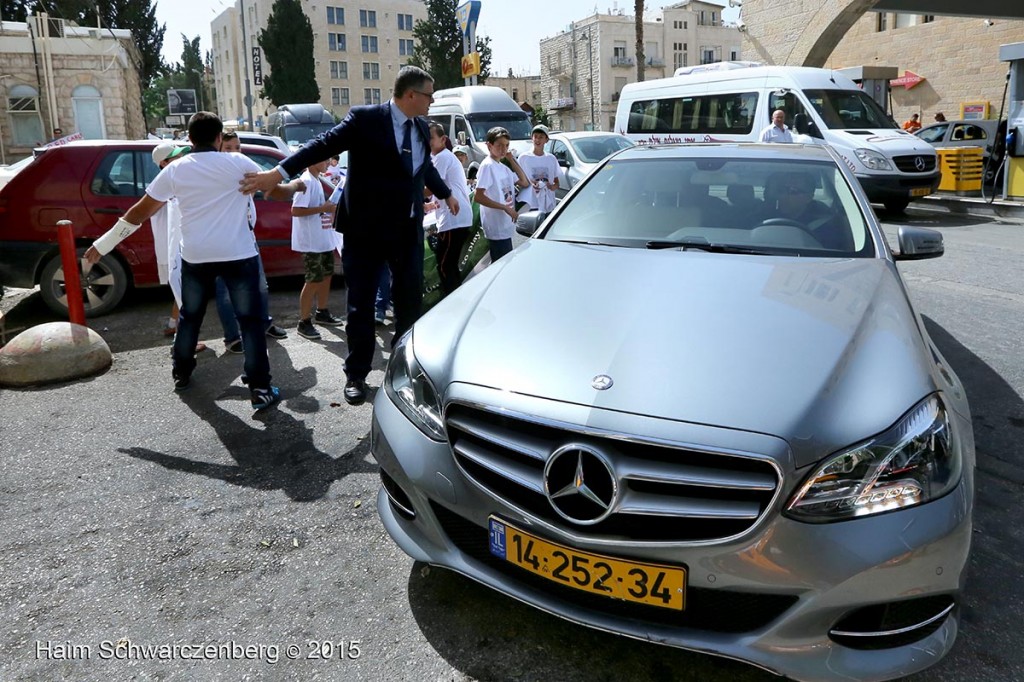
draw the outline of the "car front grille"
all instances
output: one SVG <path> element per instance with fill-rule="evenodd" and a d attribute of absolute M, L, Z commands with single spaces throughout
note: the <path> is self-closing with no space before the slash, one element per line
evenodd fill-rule
<path fill-rule="evenodd" d="M 558 527 L 577 534 L 584 530 L 588 538 L 626 542 L 681 542 L 714 541 L 737 536 L 753 527 L 771 505 L 780 484 L 778 470 L 770 461 L 751 457 L 694 450 L 578 432 L 560 425 L 542 424 L 521 417 L 495 413 L 459 404 L 450 404 L 446 411 L 447 431 L 452 452 L 463 473 L 498 500 Z M 620 496 L 610 515 L 594 524 L 580 524 L 565 518 L 555 511 L 545 492 L 544 467 L 552 453 L 569 443 L 581 443 L 602 453 L 610 465 Z"/>
<path fill-rule="evenodd" d="M 437 503 L 431 502 L 431 509 L 451 542 L 464 554 L 493 570 L 549 596 L 596 613 L 650 623 L 719 633 L 740 633 L 753 631 L 771 623 L 797 602 L 797 595 L 740 592 L 732 590 L 686 587 L 686 610 L 679 611 L 653 606 L 631 603 L 585 592 L 564 586 L 520 568 L 489 553 L 488 531 Z"/>
<path fill-rule="evenodd" d="M 907 173 L 916 173 L 931 172 L 935 170 L 936 166 L 936 156 L 923 155 L 906 155 L 893 157 L 896 166 L 899 171 Z M 918 166 L 918 159 L 921 159 L 922 167 Z"/>

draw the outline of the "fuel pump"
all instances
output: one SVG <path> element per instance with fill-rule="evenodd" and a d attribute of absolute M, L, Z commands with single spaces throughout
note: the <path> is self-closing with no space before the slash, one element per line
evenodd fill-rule
<path fill-rule="evenodd" d="M 1014 43 L 1000 46 L 1000 61 L 1009 62 L 1009 106 L 1007 120 L 1006 147 L 1006 170 L 1004 174 L 1004 197 L 1024 199 L 1024 43 Z"/>

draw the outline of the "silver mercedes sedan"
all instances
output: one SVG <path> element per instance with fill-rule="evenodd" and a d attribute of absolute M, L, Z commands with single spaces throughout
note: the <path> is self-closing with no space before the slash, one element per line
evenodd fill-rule
<path fill-rule="evenodd" d="M 889 680 L 937 663 L 954 645 L 970 545 L 975 457 L 971 418 L 963 386 L 929 337 L 896 267 L 896 261 L 937 257 L 944 251 L 939 232 L 903 226 L 895 256 L 847 164 L 828 147 L 777 144 L 631 147 L 606 160 L 547 217 L 524 214 L 517 229 L 533 237 L 446 298 L 397 343 L 374 404 L 372 450 L 380 466 L 379 514 L 390 536 L 414 559 L 456 571 L 507 595 L 582 625 L 635 638 L 738 659 L 798 680 Z"/>

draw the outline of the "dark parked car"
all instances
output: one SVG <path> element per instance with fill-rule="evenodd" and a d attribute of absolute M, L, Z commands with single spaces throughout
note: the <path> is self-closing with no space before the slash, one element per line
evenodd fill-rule
<path fill-rule="evenodd" d="M 965 391 L 914 310 L 895 261 L 941 256 L 942 234 L 904 225 L 895 257 L 856 177 L 831 146 L 693 144 L 627 148 L 597 166 L 542 222 L 538 212 L 524 213 L 517 230 L 535 235 L 428 312 L 397 342 L 374 402 L 371 449 L 380 467 L 379 517 L 394 541 L 414 559 L 450 569 L 541 610 L 599 630 L 746 661 L 794 680 L 885 680 L 912 674 L 941 660 L 956 640 L 971 541 L 975 441 Z"/>

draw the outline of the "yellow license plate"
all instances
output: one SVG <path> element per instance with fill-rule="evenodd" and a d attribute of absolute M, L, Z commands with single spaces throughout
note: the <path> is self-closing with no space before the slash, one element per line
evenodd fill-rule
<path fill-rule="evenodd" d="M 921 196 L 926 196 L 932 193 L 930 188 L 926 187 L 919 188 L 914 188 L 910 190 L 910 196 L 918 197 Z"/>
<path fill-rule="evenodd" d="M 490 550 L 492 554 L 551 581 L 580 590 L 625 601 L 678 610 L 684 610 L 685 604 L 686 568 L 622 560 L 600 555 L 583 552 L 546 541 L 513 527 L 492 516 L 489 520 Z"/>

